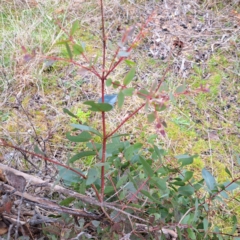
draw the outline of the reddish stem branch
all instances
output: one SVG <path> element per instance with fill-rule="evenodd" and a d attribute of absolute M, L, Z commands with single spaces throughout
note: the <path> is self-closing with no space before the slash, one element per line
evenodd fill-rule
<path fill-rule="evenodd" d="M 145 103 L 143 104 L 132 113 L 127 117 L 117 126 L 115 130 L 108 134 L 107 133 L 106 139 L 108 139 L 110 137 L 121 128 L 122 124 L 123 125 L 133 116 L 139 111 L 147 104 Z"/>
<path fill-rule="evenodd" d="M 64 164 L 60 163 L 59 162 L 44 156 L 31 152 L 7 143 L 5 140 L 1 139 L 0 140 L 2 143 L 0 146 L 13 148 L 21 152 L 23 152 L 39 158 L 52 163 L 63 167 L 69 170 L 70 170 L 75 173 L 82 177 L 83 179 L 87 179 L 87 177 L 85 175 L 78 171 L 73 168 L 70 167 Z M 94 185 L 91 185 L 93 188 L 99 200 L 100 200 L 100 197 L 98 191 Z"/>

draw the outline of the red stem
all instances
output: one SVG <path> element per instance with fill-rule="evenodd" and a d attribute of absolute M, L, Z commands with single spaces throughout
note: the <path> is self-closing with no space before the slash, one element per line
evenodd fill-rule
<path fill-rule="evenodd" d="M 102 29 L 102 35 L 103 53 L 102 68 L 101 85 L 102 103 L 104 103 L 105 88 L 105 84 L 104 83 L 106 78 L 105 74 L 106 56 L 106 37 L 105 32 L 104 15 L 103 0 L 100 1 L 101 7 L 101 11 Z M 103 133 L 102 152 L 102 156 L 101 163 L 103 164 L 101 168 L 101 201 L 102 203 L 104 198 L 105 180 L 104 178 L 105 174 L 105 169 L 104 165 L 106 156 L 106 140 L 107 142 L 106 133 L 106 124 L 105 113 L 103 110 L 102 115 L 102 128 Z"/>

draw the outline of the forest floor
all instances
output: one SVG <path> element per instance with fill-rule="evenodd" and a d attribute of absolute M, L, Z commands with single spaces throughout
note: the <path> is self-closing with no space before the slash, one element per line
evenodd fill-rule
<path fill-rule="evenodd" d="M 185 96 L 172 101 L 161 117 L 166 124 L 166 137 L 159 136 L 153 127 L 148 125 L 144 110 L 140 112 L 121 129 L 120 133 L 130 132 L 135 138 L 129 138 L 134 142 L 150 143 L 154 142 L 168 152 L 169 157 L 186 153 L 198 155 L 191 167 L 196 173 L 205 166 L 220 182 L 229 179 L 228 169 L 233 178 L 239 176 L 240 168 L 240 39 L 240 11 L 239 2 L 216 3 L 209 1 L 140 1 L 113 1 L 105 3 L 105 20 L 109 52 L 117 46 L 125 29 L 143 22 L 154 12 L 154 17 L 148 25 L 145 37 L 128 58 L 136 63 L 136 76 L 133 84 L 135 88 L 151 86 L 154 81 L 160 78 L 171 60 L 171 69 L 166 78 L 167 91 L 171 92 L 183 84 L 192 89 L 204 87 L 210 90 L 206 93 L 199 93 L 194 96 Z M 86 100 L 95 100 L 100 98 L 100 84 L 93 75 L 66 62 L 56 61 L 42 61 L 39 55 L 67 57 L 67 50 L 55 43 L 64 39 L 64 30 L 69 30 L 73 22 L 78 19 L 82 26 L 76 37 L 85 43 L 89 59 L 97 59 L 101 54 L 101 17 L 98 1 L 73 0 L 69 1 L 41 1 L 1 0 L 0 9 L 0 63 L 0 137 L 13 145 L 30 152 L 44 152 L 47 157 L 66 164 L 68 158 L 77 153 L 83 146 L 77 148 L 66 139 L 66 132 L 70 130 L 70 123 L 79 123 L 90 122 L 92 126 L 100 130 L 101 121 L 99 117 L 92 114 L 82 102 Z M 57 176 L 58 170 L 56 166 L 49 164 L 34 156 L 10 148 L 0 147 L 0 160 L 2 164 L 26 174 L 39 177 L 45 182 L 60 181 Z M 108 129 L 112 129 L 140 103 L 137 96 L 126 101 L 123 110 L 114 109 L 108 116 Z M 18 232 L 28 232 L 29 239 L 34 239 L 34 236 L 50 236 L 54 239 L 61 239 L 60 225 L 54 223 L 39 232 L 39 229 L 29 230 L 27 226 Z M 85 171 L 96 161 L 91 157 L 86 157 L 76 166 Z M 128 68 L 123 65 L 109 77 L 116 80 L 123 79 Z M 62 193 L 57 196 L 43 192 L 36 186 L 35 195 L 60 201 Z M 9 226 L 5 223 L 4 227 L 0 227 L 0 234 L 6 236 L 9 232 Z M 62 108 L 66 108 L 78 116 L 77 120 L 64 113 Z M 18 211 L 7 219 L 12 223 L 17 221 Z M 240 215 L 240 207 L 239 202 L 231 208 Z M 30 52 L 34 58 L 26 60 L 26 51 Z M 28 212 L 29 205 L 25 204 L 22 210 Z M 31 211 L 32 218 L 38 213 Z M 0 178 L 6 181 L 1 171 Z M 54 207 L 44 211 L 53 211 Z M 107 94 L 114 93 L 107 89 Z"/>

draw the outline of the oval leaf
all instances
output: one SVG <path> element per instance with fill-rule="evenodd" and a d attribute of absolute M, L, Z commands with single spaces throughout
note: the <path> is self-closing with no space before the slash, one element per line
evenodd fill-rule
<path fill-rule="evenodd" d="M 121 108 L 123 106 L 124 100 L 124 95 L 122 91 L 120 91 L 118 95 L 118 108 Z"/>
<path fill-rule="evenodd" d="M 94 168 L 90 168 L 92 169 L 89 169 L 86 182 L 86 185 L 90 185 L 94 183 L 98 178 L 98 171 Z"/>
<path fill-rule="evenodd" d="M 73 52 L 75 55 L 79 55 L 83 53 L 84 51 L 83 47 L 77 44 L 74 44 L 73 47 Z"/>
<path fill-rule="evenodd" d="M 175 93 L 180 94 L 184 92 L 185 92 L 186 88 L 186 85 L 184 84 L 179 86 L 178 86 L 176 90 L 175 89 Z"/>
<path fill-rule="evenodd" d="M 71 136 L 70 133 L 67 133 L 66 138 L 67 136 L 67 139 L 73 142 L 89 142 L 87 141 L 91 140 L 92 136 L 87 132 L 85 131 L 80 134 L 76 136 Z"/>
<path fill-rule="evenodd" d="M 217 188 L 216 185 L 216 181 L 214 177 L 213 177 L 211 173 L 204 168 L 202 171 L 202 175 L 204 180 L 205 180 L 207 186 L 211 191 Z"/>
<path fill-rule="evenodd" d="M 194 188 L 188 185 L 186 186 L 182 186 L 178 188 L 178 193 L 184 196 L 187 196 L 188 197 L 194 193 Z"/>
<path fill-rule="evenodd" d="M 134 91 L 134 88 L 129 88 L 122 90 L 122 91 L 125 97 L 126 96 L 132 96 Z"/>
<path fill-rule="evenodd" d="M 89 110 L 93 111 L 104 112 L 111 111 L 113 107 L 113 106 L 107 103 L 96 103 L 93 101 L 87 101 L 83 103 L 90 106 Z"/>
<path fill-rule="evenodd" d="M 107 87 L 111 86 L 112 82 L 112 78 L 111 80 L 110 78 L 106 80 L 106 85 Z"/>
<path fill-rule="evenodd" d="M 73 156 L 69 161 L 69 163 L 72 163 L 78 160 L 83 157 L 89 156 L 93 156 L 97 154 L 96 153 L 95 151 L 84 151 L 82 152 L 81 152 Z"/>
<path fill-rule="evenodd" d="M 131 68 L 130 70 L 125 77 L 123 83 L 125 86 L 129 84 L 132 80 L 135 74 L 135 68 Z"/>
<path fill-rule="evenodd" d="M 72 127 L 78 129 L 85 131 L 88 131 L 93 133 L 101 137 L 102 137 L 102 134 L 97 130 L 93 128 L 86 125 L 76 124 L 71 124 Z"/>

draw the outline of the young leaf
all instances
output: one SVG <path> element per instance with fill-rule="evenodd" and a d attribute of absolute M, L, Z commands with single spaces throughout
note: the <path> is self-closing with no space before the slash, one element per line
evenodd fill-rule
<path fill-rule="evenodd" d="M 119 96 L 117 94 L 113 94 L 111 95 L 104 95 L 104 99 L 105 103 L 107 103 L 113 106 L 115 105 L 113 104 L 115 104 L 117 100 L 117 96 Z M 101 97 L 98 101 L 100 104 L 102 102 L 102 98 Z"/>
<path fill-rule="evenodd" d="M 94 151 L 84 151 L 82 152 L 81 152 L 73 156 L 69 161 L 69 163 L 72 163 L 78 160 L 83 157 L 96 155 L 96 152 Z"/>
<path fill-rule="evenodd" d="M 91 140 L 92 136 L 87 132 L 85 131 L 76 136 L 71 136 L 68 132 L 66 135 L 67 139 L 73 142 L 89 142 L 87 141 Z"/>
<path fill-rule="evenodd" d="M 77 118 L 78 118 L 78 117 L 68 110 L 69 109 L 63 108 L 63 112 L 67 114 L 72 117 Z"/>
<path fill-rule="evenodd" d="M 122 91 L 120 91 L 118 95 L 118 108 L 121 108 L 123 106 L 124 100 L 124 95 Z"/>
<path fill-rule="evenodd" d="M 73 47 L 73 52 L 75 55 L 79 55 L 83 53 L 84 51 L 83 47 L 77 44 L 74 44 Z"/>
<path fill-rule="evenodd" d="M 148 123 L 150 123 L 154 122 L 156 118 L 156 114 L 154 113 L 149 114 L 147 115 Z"/>
<path fill-rule="evenodd" d="M 93 168 L 89 169 L 87 177 L 86 185 L 90 185 L 94 183 L 98 178 L 98 173 L 97 169 Z"/>
<path fill-rule="evenodd" d="M 147 90 L 143 89 L 139 90 L 141 91 L 138 91 L 137 95 L 139 98 L 146 99 L 147 97 L 148 95 L 149 97 L 149 92 Z"/>
<path fill-rule="evenodd" d="M 74 36 L 73 35 L 76 31 L 77 30 L 80 28 L 80 25 L 78 20 L 75 20 L 72 25 L 72 27 L 70 31 L 70 36 Z"/>
<path fill-rule="evenodd" d="M 36 144 L 34 147 L 34 152 L 41 155 L 45 156 L 45 153 L 39 149 L 39 148 Z"/>
<path fill-rule="evenodd" d="M 106 80 L 106 86 L 108 87 L 112 85 L 112 78 L 111 80 L 110 78 Z"/>
<path fill-rule="evenodd" d="M 154 174 L 154 172 L 150 165 L 149 165 L 145 159 L 141 156 L 140 155 L 139 159 L 146 174 L 150 177 L 152 177 Z"/>
<path fill-rule="evenodd" d="M 202 171 L 202 175 L 204 180 L 205 180 L 207 186 L 211 191 L 216 189 L 217 187 L 215 178 L 213 177 L 211 173 L 204 168 Z"/>
<path fill-rule="evenodd" d="M 72 60 L 73 56 L 69 45 L 68 43 L 65 43 L 65 46 L 70 59 Z"/>
<path fill-rule="evenodd" d="M 129 67 L 133 67 L 137 64 L 136 63 L 130 60 L 126 59 L 125 62 Z"/>
<path fill-rule="evenodd" d="M 86 101 L 83 103 L 90 106 L 89 110 L 93 111 L 104 112 L 111 111 L 113 107 L 113 106 L 107 103 L 96 103 L 93 101 Z"/>
<path fill-rule="evenodd" d="M 123 81 L 123 84 L 126 86 L 131 82 L 134 77 L 135 73 L 135 68 L 131 68 L 130 70 L 125 77 Z"/>
<path fill-rule="evenodd" d="M 116 89 L 120 86 L 121 86 L 119 81 L 115 81 L 111 84 L 113 84 L 113 88 Z"/>
<path fill-rule="evenodd" d="M 125 97 L 126 96 L 132 96 L 133 94 L 134 88 L 126 88 L 128 89 L 123 89 L 122 91 Z"/>

